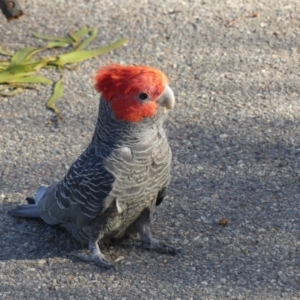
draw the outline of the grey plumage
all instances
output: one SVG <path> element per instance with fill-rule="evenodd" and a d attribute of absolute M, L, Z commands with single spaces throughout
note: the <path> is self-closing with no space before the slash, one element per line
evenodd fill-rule
<path fill-rule="evenodd" d="M 72 165 L 63 180 L 49 187 L 41 187 L 37 190 L 34 200 L 30 197 L 27 205 L 20 206 L 10 212 L 11 216 L 40 218 L 50 225 L 59 224 L 68 229 L 74 237 L 83 242 L 89 243 L 90 255 L 81 254 L 77 256 L 86 261 L 92 261 L 103 267 L 112 267 L 111 263 L 101 253 L 97 243 L 104 239 L 121 238 L 126 232 L 137 231 L 143 239 L 145 248 L 153 249 L 172 254 L 176 253 L 176 249 L 162 244 L 151 236 L 149 225 L 154 208 L 162 202 L 170 179 L 171 152 L 164 129 L 162 127 L 166 115 L 164 106 L 159 108 L 156 114 L 152 117 L 143 119 L 140 123 L 119 121 L 114 116 L 109 103 L 103 97 L 100 102 L 98 119 L 94 135 L 89 146 Z"/>

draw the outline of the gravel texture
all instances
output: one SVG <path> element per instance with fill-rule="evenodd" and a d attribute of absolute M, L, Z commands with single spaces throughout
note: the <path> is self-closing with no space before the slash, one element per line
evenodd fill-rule
<path fill-rule="evenodd" d="M 103 0 L 55 1 L 20 0 L 25 16 L 19 20 L 8 23 L 0 14 L 0 43 L 12 49 L 27 45 L 40 45 L 40 41 L 32 37 L 32 31 L 61 36 L 73 29 L 86 25 L 99 27 L 99 34 L 92 47 L 103 46 L 122 37 L 127 37 L 131 40 L 127 46 L 101 57 L 80 64 L 76 70 L 66 72 L 65 94 L 58 104 L 65 118 L 57 125 L 52 112 L 45 110 L 45 103 L 51 92 L 51 87 L 42 87 L 38 90 L 29 90 L 13 98 L 1 98 L 0 104 L 0 299 L 242 299 L 287 300 L 300 299 L 300 206 L 299 202 L 300 158 L 300 93 L 299 60 L 300 4 L 299 0 L 225 1 L 184 1 L 117 1 Z M 103 246 L 103 252 L 112 260 L 116 260 L 117 271 L 104 271 L 93 265 L 73 259 L 68 253 L 81 247 L 64 229 L 48 226 L 37 220 L 18 220 L 8 216 L 6 212 L 34 193 L 39 184 L 50 184 L 60 179 L 74 160 L 87 146 L 92 136 L 97 115 L 99 97 L 93 88 L 92 78 L 98 67 L 110 62 L 129 64 L 148 64 L 161 69 L 169 75 L 177 104 L 166 125 L 174 155 L 173 178 L 168 198 L 157 210 L 152 227 L 156 236 L 169 241 L 184 250 L 182 256 L 174 257 L 143 250 L 133 241 L 127 241 L 122 244 Z M 51 71 L 44 73 L 49 77 L 58 78 L 60 74 Z"/>

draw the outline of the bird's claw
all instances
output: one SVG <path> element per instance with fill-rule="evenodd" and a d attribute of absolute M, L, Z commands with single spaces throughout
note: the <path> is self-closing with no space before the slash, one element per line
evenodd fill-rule
<path fill-rule="evenodd" d="M 174 247 L 164 244 L 155 239 L 153 239 L 149 242 L 147 241 L 143 241 L 142 245 L 144 249 L 151 250 L 153 250 L 160 253 L 174 255 L 182 254 L 181 249 L 177 249 Z"/>
<path fill-rule="evenodd" d="M 80 252 L 71 253 L 73 254 L 73 257 L 74 256 L 85 262 L 91 262 L 102 268 L 103 268 L 107 270 L 112 269 L 116 271 L 116 267 L 108 260 L 102 254 L 100 255 L 91 254 L 87 254 Z"/>

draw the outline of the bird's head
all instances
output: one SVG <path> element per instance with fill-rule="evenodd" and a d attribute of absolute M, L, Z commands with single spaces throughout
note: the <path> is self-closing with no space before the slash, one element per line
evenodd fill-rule
<path fill-rule="evenodd" d="M 140 122 L 145 118 L 150 118 L 155 116 L 160 108 L 161 106 L 165 111 L 173 107 L 175 103 L 174 95 L 169 85 L 169 81 L 166 75 L 159 70 L 148 66 L 122 66 L 115 64 L 100 68 L 95 78 L 95 87 L 98 92 L 102 93 L 104 100 L 108 102 L 116 119 L 129 122 Z"/>

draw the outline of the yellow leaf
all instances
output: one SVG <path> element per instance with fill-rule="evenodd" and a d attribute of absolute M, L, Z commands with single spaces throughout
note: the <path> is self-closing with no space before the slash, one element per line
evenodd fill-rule
<path fill-rule="evenodd" d="M 53 83 L 52 82 L 52 81 L 44 77 L 40 76 L 28 76 L 20 78 L 15 78 L 7 82 L 10 83 L 39 83 L 48 85 Z"/>
<path fill-rule="evenodd" d="M 6 70 L 8 68 L 9 64 L 8 62 L 0 62 L 0 74 L 2 70 Z"/>
<path fill-rule="evenodd" d="M 1 95 L 5 97 L 11 97 L 16 95 L 22 92 L 23 90 L 23 88 L 19 87 L 17 88 L 16 88 L 13 90 L 9 92 L 0 92 L 0 96 Z"/>
<path fill-rule="evenodd" d="M 13 54 L 5 50 L 0 46 L 0 54 L 4 56 L 13 56 Z"/>

